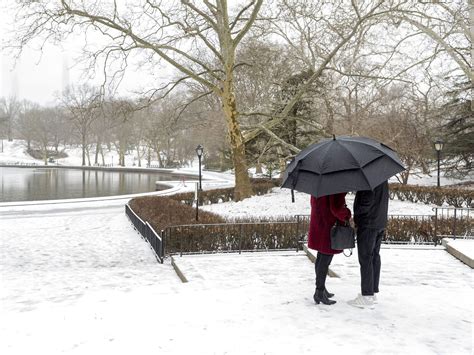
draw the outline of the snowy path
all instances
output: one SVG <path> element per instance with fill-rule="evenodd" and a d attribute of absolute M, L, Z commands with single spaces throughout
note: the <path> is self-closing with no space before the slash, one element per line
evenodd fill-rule
<path fill-rule="evenodd" d="M 345 302 L 355 296 L 359 288 L 357 257 L 336 256 L 331 267 L 342 277 L 328 279 L 328 288 L 336 294 L 337 305 L 331 307 L 316 306 L 311 298 L 314 290 L 313 266 L 304 254 L 296 252 L 186 256 L 176 260 L 191 282 L 182 285 L 168 261 L 163 265 L 158 264 L 149 247 L 133 229 L 125 215 L 122 201 L 105 201 L 53 205 L 0 208 L 0 354 L 141 354 L 306 354 L 319 353 L 384 354 L 471 354 L 473 350 L 472 326 L 473 318 L 473 271 L 441 249 L 429 250 L 383 249 L 382 254 L 383 268 L 379 303 L 375 310 L 361 310 L 350 307 Z M 285 204 L 276 198 L 270 205 Z"/>
<path fill-rule="evenodd" d="M 200 286 L 203 292 L 220 289 L 223 295 L 214 295 L 217 311 L 212 312 L 210 319 L 195 320 L 196 329 L 211 327 L 229 342 L 233 339 L 246 339 L 237 345 L 222 348 L 240 353 L 262 353 L 301 354 L 305 353 L 364 354 L 472 354 L 473 289 L 472 270 L 439 248 L 432 250 L 382 249 L 383 267 L 379 303 L 374 310 L 361 310 L 350 306 L 345 302 L 355 297 L 359 289 L 359 282 L 357 257 L 335 256 L 332 267 L 342 278 L 329 278 L 327 284 L 329 289 L 336 294 L 337 304 L 331 307 L 315 305 L 312 299 L 314 288 L 314 267 L 302 253 L 261 253 L 236 255 L 191 256 L 179 257 L 175 260 L 190 282 Z M 220 334 L 218 324 L 225 326 L 225 331 Z M 206 331 L 201 330 L 200 336 L 206 338 Z M 208 301 L 200 307 L 210 307 Z"/>
<path fill-rule="evenodd" d="M 169 266 L 158 264 L 148 246 L 133 229 L 123 211 L 123 207 L 105 206 L 101 208 L 65 212 L 39 211 L 27 213 L 2 215 L 0 222 L 1 237 L 0 242 L 0 292 L 2 311 L 13 312 L 33 311 L 42 306 L 51 306 L 50 303 L 64 303 L 69 306 L 76 300 L 90 293 L 113 291 L 127 292 L 136 287 L 147 285 L 162 284 L 164 292 L 173 292 L 172 287 L 179 284 L 179 280 Z"/>

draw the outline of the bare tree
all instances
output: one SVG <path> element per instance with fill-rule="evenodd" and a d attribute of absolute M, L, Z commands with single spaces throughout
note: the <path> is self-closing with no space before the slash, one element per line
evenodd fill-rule
<path fill-rule="evenodd" d="M 364 3 L 360 5 L 353 0 L 349 6 L 343 1 L 336 1 L 332 3 L 313 2 L 294 0 L 284 0 L 277 9 L 279 16 L 272 16 L 270 35 L 276 35 L 283 39 L 293 50 L 305 70 L 311 70 L 312 73 L 291 97 L 287 99 L 283 108 L 274 114 L 265 122 L 256 127 L 245 132 L 245 141 L 247 142 L 266 132 L 267 134 L 288 117 L 296 104 L 314 83 L 319 79 L 338 53 L 354 39 L 361 29 L 391 10 L 383 7 L 383 1 Z"/>
<path fill-rule="evenodd" d="M 19 113 L 20 107 L 20 103 L 15 96 L 11 96 L 7 98 L 0 98 L 0 124 L 5 127 L 6 135 L 9 141 L 13 141 L 13 130 L 14 122 L 17 117 Z"/>
<path fill-rule="evenodd" d="M 61 99 L 63 105 L 73 126 L 75 132 L 79 137 L 82 150 L 82 165 L 86 166 L 86 152 L 88 147 L 92 124 L 98 117 L 101 100 L 101 95 L 97 89 L 84 84 L 79 86 L 71 86 L 65 91 Z"/>
<path fill-rule="evenodd" d="M 41 153 L 44 163 L 44 165 L 48 165 L 49 152 L 49 148 L 53 140 L 53 127 L 57 125 L 56 114 L 55 110 L 50 108 L 35 108 L 28 113 L 32 116 L 31 125 L 32 132 L 35 138 L 33 142 L 37 143 L 39 150 Z"/>
<path fill-rule="evenodd" d="M 35 138 L 35 133 L 33 129 L 35 117 L 35 113 L 41 108 L 38 104 L 25 100 L 23 100 L 20 105 L 20 111 L 17 124 L 17 128 L 19 136 L 19 138 L 24 139 L 26 142 L 28 152 L 31 148 L 31 143 Z"/>
<path fill-rule="evenodd" d="M 448 3 L 439 1 L 431 2 L 420 2 L 414 5 L 406 3 L 399 7 L 391 13 L 391 17 L 397 21 L 404 21 L 424 35 L 428 37 L 447 54 L 470 81 L 474 86 L 474 74 L 472 70 L 469 56 L 471 48 L 472 36 L 471 30 L 469 24 L 469 5 L 467 1 L 453 1 Z"/>
<path fill-rule="evenodd" d="M 163 88 L 164 95 L 181 82 L 191 79 L 205 86 L 209 92 L 219 97 L 227 124 L 228 135 L 235 169 L 235 199 L 239 200 L 248 197 L 253 193 L 248 176 L 244 142 L 242 137 L 235 93 L 234 74 L 236 63 L 235 57 L 238 46 L 254 24 L 264 0 L 253 0 L 241 5 L 229 7 L 227 0 L 219 0 L 199 2 L 187 0 L 179 2 L 165 2 L 150 0 L 131 2 L 125 6 L 115 1 L 109 2 L 62 0 L 57 2 L 29 1 L 20 3 L 18 23 L 20 35 L 20 46 L 39 37 L 46 39 L 61 39 L 79 28 L 84 30 L 102 34 L 108 43 L 94 50 L 91 60 L 103 59 L 103 66 L 107 69 L 111 62 L 121 59 L 124 63 L 114 75 L 115 78 L 121 74 L 131 52 L 138 52 L 152 62 L 157 58 L 176 68 L 183 75 L 174 84 Z"/>

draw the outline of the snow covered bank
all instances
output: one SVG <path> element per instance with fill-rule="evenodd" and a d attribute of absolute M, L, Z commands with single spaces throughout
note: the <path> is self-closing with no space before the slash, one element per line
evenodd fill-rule
<path fill-rule="evenodd" d="M 295 191 L 295 203 L 291 203 L 291 197 L 290 190 L 278 188 L 273 189 L 271 193 L 261 196 L 255 196 L 239 202 L 229 202 L 204 206 L 201 208 L 205 210 L 216 213 L 228 218 L 272 217 L 291 216 L 299 214 L 310 214 L 310 199 L 309 195 Z M 406 201 L 391 200 L 389 203 L 389 214 L 396 215 L 430 215 L 434 214 L 432 206 L 421 204 L 417 204 Z M 347 205 L 352 210 L 354 195 L 349 193 L 346 198 Z"/>

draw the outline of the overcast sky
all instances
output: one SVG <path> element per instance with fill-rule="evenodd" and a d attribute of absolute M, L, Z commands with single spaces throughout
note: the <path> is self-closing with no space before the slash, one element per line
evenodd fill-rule
<path fill-rule="evenodd" d="M 2 45 L 0 59 L 1 70 L 0 75 L 0 97 L 16 96 L 19 100 L 26 99 L 45 105 L 53 105 L 57 96 L 66 86 L 87 80 L 90 84 L 101 84 L 101 78 L 91 80 L 83 77 L 83 70 L 76 65 L 76 60 L 79 56 L 82 46 L 82 40 L 75 43 L 71 40 L 59 45 L 49 44 L 44 48 L 43 53 L 33 48 L 26 48 L 21 56 L 20 60 L 15 63 L 13 55 Z M 171 74 L 170 70 L 157 70 L 153 72 L 131 68 L 127 72 L 119 90 L 119 95 L 126 95 L 135 91 L 149 88 Z M 11 36 L 10 31 L 14 17 L 11 11 L 5 11 L 4 5 L 7 1 L 11 4 L 10 0 L 0 0 L 0 37 L 3 41 Z"/>

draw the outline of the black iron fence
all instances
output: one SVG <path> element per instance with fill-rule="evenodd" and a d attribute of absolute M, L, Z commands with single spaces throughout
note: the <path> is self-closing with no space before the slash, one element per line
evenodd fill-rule
<path fill-rule="evenodd" d="M 136 229 L 141 235 L 150 245 L 154 252 L 159 262 L 163 264 L 164 256 L 164 245 L 162 237 L 156 232 L 148 222 L 144 221 L 132 210 L 128 204 L 125 207 L 125 212 Z"/>
<path fill-rule="evenodd" d="M 138 217 L 130 207 L 126 204 L 126 213 L 139 233 L 148 241 L 155 253 L 158 260 L 162 263 L 165 255 L 201 253 L 217 253 L 251 251 L 286 250 L 301 250 L 303 244 L 307 237 L 310 219 L 310 215 L 296 215 L 292 221 L 280 221 L 245 223 L 198 224 L 171 226 L 157 233 L 149 224 Z M 474 236 L 474 214 L 473 209 L 435 208 L 435 215 L 390 215 L 383 243 L 398 244 L 439 244 L 442 237 Z"/>
<path fill-rule="evenodd" d="M 389 215 L 384 243 L 405 244 L 440 244 L 442 237 L 474 237 L 474 209 L 466 208 L 434 208 L 435 215 Z M 299 226 L 299 230 L 307 231 L 309 227 L 309 215 L 296 215 Z"/>
<path fill-rule="evenodd" d="M 298 222 L 258 222 L 256 223 L 228 223 L 172 226 L 165 229 L 162 234 L 166 247 L 166 254 L 183 254 L 209 252 L 218 252 L 222 253 L 229 252 L 256 251 L 281 250 L 294 250 L 298 251 L 301 247 L 301 241 L 305 234 L 298 233 Z"/>
<path fill-rule="evenodd" d="M 445 207 L 441 208 L 437 207 L 433 209 L 435 213 L 434 218 L 435 234 L 440 237 L 474 237 L 474 208 L 459 208 Z"/>

